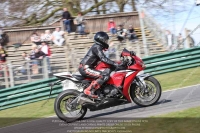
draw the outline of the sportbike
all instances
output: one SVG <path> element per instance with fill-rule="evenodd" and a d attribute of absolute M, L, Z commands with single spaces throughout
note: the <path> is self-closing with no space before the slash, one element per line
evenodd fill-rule
<path fill-rule="evenodd" d="M 50 84 L 51 88 L 50 93 L 51 94 L 53 86 L 62 82 L 71 81 L 77 86 L 73 89 L 67 89 L 60 93 L 57 97 L 54 104 L 54 109 L 57 116 L 62 120 L 67 122 L 71 122 L 82 119 L 85 115 L 88 109 L 91 111 L 95 111 L 133 102 L 140 106 L 149 106 L 154 104 L 160 99 L 161 93 L 161 87 L 159 82 L 153 77 L 149 74 L 144 74 L 145 65 L 142 60 L 138 57 L 136 55 L 133 51 L 128 51 L 127 49 L 123 49 L 121 56 L 121 62 L 117 62 L 124 65 L 125 65 L 126 70 L 118 70 L 103 62 L 99 62 L 95 69 L 101 71 L 103 71 L 108 68 L 112 70 L 109 80 L 104 84 L 103 84 L 101 88 L 95 91 L 95 94 L 101 98 L 94 99 L 89 97 L 83 93 L 83 90 L 87 88 L 94 79 L 87 78 L 80 75 L 65 73 L 60 73 L 54 74 L 59 80 L 56 82 Z"/>

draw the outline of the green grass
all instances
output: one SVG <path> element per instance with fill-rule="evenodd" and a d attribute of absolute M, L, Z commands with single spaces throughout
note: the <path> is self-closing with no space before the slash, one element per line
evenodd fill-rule
<path fill-rule="evenodd" d="M 43 105 L 46 101 L 46 100 L 38 102 L 25 105 L 9 109 L 1 111 L 0 112 L 0 118 L 5 120 L 2 121 L 1 119 L 0 123 L 0 127 L 6 126 L 10 125 L 27 121 L 36 119 L 53 115 L 55 115 L 53 107 L 53 104 L 54 100 L 52 99 L 47 103 L 44 105 Z M 161 75 L 155 76 L 160 82 L 163 90 L 167 90 L 177 88 L 183 87 L 191 85 L 200 84 L 200 79 L 199 81 L 200 75 L 200 69 L 199 67 L 197 68 L 188 69 L 184 70 Z"/>
<path fill-rule="evenodd" d="M 51 99 L 46 103 L 47 100 L 37 102 L 21 106 L 4 110 L 0 111 L 0 119 L 1 117 L 0 123 L 0 127 L 2 127 L 15 124 L 24 122 L 28 121 L 45 117 L 53 115 L 55 115 L 54 110 L 54 105 L 53 107 L 54 99 Z"/>
<path fill-rule="evenodd" d="M 150 118 L 144 119 L 149 121 L 146 123 L 141 123 L 141 126 L 137 127 L 128 127 L 133 131 L 145 133 L 199 133 L 200 131 L 200 107 L 195 107 L 197 108 L 192 108 L 185 110 L 171 113 L 163 115 L 155 116 Z"/>
<path fill-rule="evenodd" d="M 172 89 L 179 88 L 192 85 L 199 84 L 200 84 L 200 67 L 196 67 L 196 68 L 187 69 L 179 71 L 168 73 L 160 75 L 155 76 L 159 81 L 162 87 L 162 90 L 168 90 Z"/>
<path fill-rule="evenodd" d="M 155 117 L 170 118 L 187 118 L 185 117 L 190 118 L 200 118 L 200 107 L 194 107 L 196 108 L 192 108 L 180 111 L 170 113 L 162 115 L 157 116 Z"/>

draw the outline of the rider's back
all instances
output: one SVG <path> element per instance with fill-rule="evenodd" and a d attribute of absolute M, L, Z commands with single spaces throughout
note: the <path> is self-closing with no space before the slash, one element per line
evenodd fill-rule
<path fill-rule="evenodd" d="M 90 67 L 96 66 L 98 62 L 99 60 L 100 62 L 100 60 L 97 54 L 100 49 L 102 52 L 102 47 L 100 45 L 94 44 L 93 45 L 89 50 L 83 59 L 82 58 L 81 64 L 88 65 Z"/>

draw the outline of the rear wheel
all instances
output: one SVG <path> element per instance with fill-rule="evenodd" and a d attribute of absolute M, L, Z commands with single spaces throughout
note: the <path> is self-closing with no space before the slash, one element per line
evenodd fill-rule
<path fill-rule="evenodd" d="M 146 92 L 142 91 L 142 89 L 138 86 L 136 84 L 132 84 L 131 88 L 130 89 L 130 95 L 132 99 L 137 105 L 142 106 L 149 106 L 154 104 L 159 100 L 161 95 L 161 90 L 162 92 L 160 84 L 154 77 L 150 76 L 151 77 L 146 77 L 144 80 L 146 84 L 147 90 Z"/>
<path fill-rule="evenodd" d="M 54 109 L 57 116 L 62 120 L 67 122 L 71 122 L 82 119 L 85 115 L 87 111 L 87 108 L 80 106 L 82 105 L 78 105 L 75 107 L 71 107 L 70 104 L 75 98 L 80 95 L 80 92 L 76 90 L 69 90 L 65 91 L 59 94 L 56 99 L 54 105 Z"/>

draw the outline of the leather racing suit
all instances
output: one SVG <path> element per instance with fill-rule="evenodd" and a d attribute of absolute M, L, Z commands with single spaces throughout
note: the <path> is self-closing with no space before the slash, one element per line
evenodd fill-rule
<path fill-rule="evenodd" d="M 111 71 L 110 69 L 105 69 L 103 72 L 95 70 L 94 68 L 97 64 L 100 60 L 101 61 L 113 66 L 117 66 L 118 64 L 108 58 L 104 55 L 103 50 L 104 48 L 99 44 L 95 43 L 89 50 L 87 54 L 85 56 L 80 63 L 79 70 L 80 74 L 86 77 L 97 79 L 91 83 L 89 87 L 87 87 L 84 91 L 85 94 L 91 96 L 92 98 L 96 98 L 99 96 L 95 95 L 94 96 L 94 91 L 100 88 L 102 84 L 106 82 L 109 79 Z"/>

